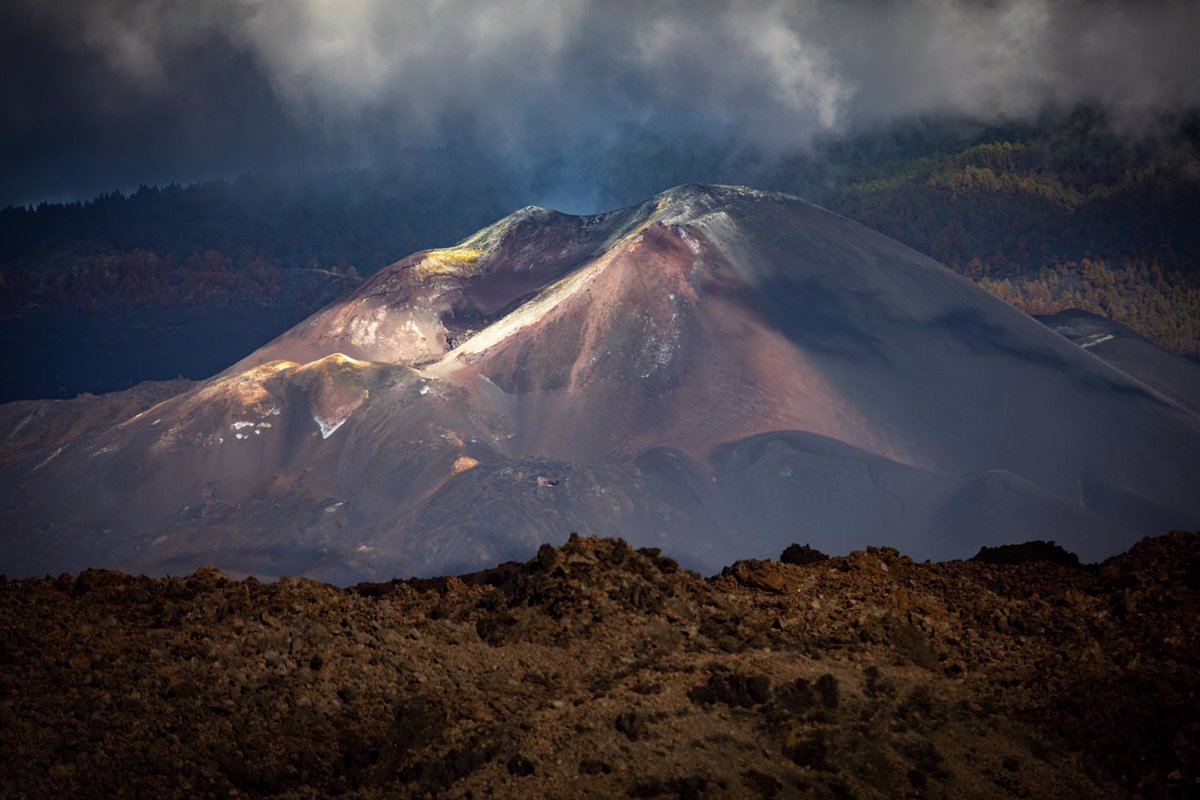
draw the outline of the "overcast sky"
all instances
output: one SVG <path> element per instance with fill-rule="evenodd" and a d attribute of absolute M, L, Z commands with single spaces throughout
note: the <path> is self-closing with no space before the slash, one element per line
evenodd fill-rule
<path fill-rule="evenodd" d="M 720 142 L 767 159 L 802 151 L 816 136 L 839 135 L 873 124 L 924 114 L 953 113 L 984 121 L 1027 117 L 1043 109 L 1086 102 L 1102 105 L 1117 123 L 1134 131 L 1158 115 L 1200 105 L 1200 2 L 1097 2 L 918 0 L 910 2 L 605 2 L 582 0 L 523 0 L 514 2 L 299 0 L 5 0 L 0 6 L 0 149 L 0 204 L 84 196 L 113 188 L 232 175 L 247 170 L 358 165 L 434 150 L 443 164 L 503 164 L 507 181 L 525 164 L 550 162 L 585 196 L 595 153 L 617 150 L 632 136 L 647 134 L 688 143 Z"/>

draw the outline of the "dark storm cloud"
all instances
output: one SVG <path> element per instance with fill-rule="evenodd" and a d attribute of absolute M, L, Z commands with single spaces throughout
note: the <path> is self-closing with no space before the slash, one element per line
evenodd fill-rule
<path fill-rule="evenodd" d="M 872 2 L 637 3 L 536 0 L 500 3 L 217 0 L 201 3 L 172 0 L 10 0 L 0 12 L 0 145 L 5 153 L 0 202 L 302 163 L 307 166 L 357 163 L 436 147 L 445 159 L 518 166 L 546 159 L 585 183 L 593 156 L 619 146 L 633 133 L 721 142 L 771 157 L 802 149 L 816 136 L 844 133 L 868 124 L 921 114 L 950 113 L 977 119 L 1020 118 L 1048 107 L 1088 102 L 1105 106 L 1118 124 L 1135 130 L 1160 114 L 1200 104 L 1200 4 L 1192 2 L 1053 2 L 1049 0 Z"/>

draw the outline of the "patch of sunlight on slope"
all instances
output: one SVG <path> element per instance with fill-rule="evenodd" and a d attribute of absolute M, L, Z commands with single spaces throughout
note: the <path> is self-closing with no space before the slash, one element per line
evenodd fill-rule
<path fill-rule="evenodd" d="M 438 363 L 443 364 L 450 358 L 482 353 L 523 329 L 536 323 L 583 288 L 606 266 L 608 258 L 602 258 L 552 284 L 540 294 L 517 309 L 465 341 Z"/>
<path fill-rule="evenodd" d="M 449 352 L 438 362 L 425 369 L 426 374 L 436 374 L 439 370 L 451 367 L 453 359 L 483 353 L 521 330 L 535 324 L 561 304 L 586 287 L 609 263 L 622 250 L 621 243 L 635 240 L 654 221 L 651 217 L 637 220 L 632 226 L 623 226 L 613 234 L 602 255 L 576 271 L 550 284 L 536 296 L 509 314 L 480 331 Z"/>
<path fill-rule="evenodd" d="M 205 405 L 220 400 L 231 401 L 246 407 L 255 406 L 271 398 L 263 384 L 280 372 L 294 369 L 299 366 L 295 361 L 275 360 L 252 368 L 243 372 L 215 380 L 195 393 L 188 404 L 195 406 Z"/>
<path fill-rule="evenodd" d="M 428 251 L 420 262 L 414 267 L 414 271 L 420 276 L 441 275 L 458 275 L 469 274 L 477 269 L 483 250 L 479 248 L 458 246 Z"/>

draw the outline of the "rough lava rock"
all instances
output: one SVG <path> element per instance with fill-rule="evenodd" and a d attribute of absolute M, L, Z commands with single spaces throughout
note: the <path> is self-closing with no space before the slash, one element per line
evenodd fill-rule
<path fill-rule="evenodd" d="M 1014 565 L 967 561 L 922 564 L 885 547 L 801 565 L 746 560 L 707 580 L 653 549 L 636 549 L 620 540 L 573 537 L 562 547 L 544 546 L 532 560 L 461 576 L 336 587 L 305 579 L 235 580 L 208 568 L 184 578 L 154 579 L 104 571 L 0 583 L 0 793 L 6 797 L 315 797 L 1012 798 L 1191 797 L 1200 789 L 1200 629 L 1200 533 L 1149 538 L 1103 564 L 1081 567 L 1035 557 Z"/>

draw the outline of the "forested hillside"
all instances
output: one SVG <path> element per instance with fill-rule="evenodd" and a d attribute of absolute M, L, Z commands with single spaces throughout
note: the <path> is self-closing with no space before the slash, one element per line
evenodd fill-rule
<path fill-rule="evenodd" d="M 45 203 L 32 207 L 10 207 L 0 211 L 0 264 L 36 269 L 74 264 L 81 257 L 143 250 L 178 259 L 211 250 L 239 260 L 247 252 L 283 269 L 355 265 L 360 271 L 371 272 L 398 259 L 414 248 L 446 243 L 512 209 L 482 186 L 447 184 L 433 187 L 389 170 L 371 171 L 361 169 L 329 173 L 261 174 L 244 176 L 234 181 L 215 180 L 184 186 L 142 187 L 131 193 L 113 192 L 85 202 Z"/>
<path fill-rule="evenodd" d="M 1047 314 L 1078 307 L 1119 321 L 1173 349 L 1195 352 L 1200 346 L 1200 154 L 1194 137 L 1137 149 L 1115 139 L 1095 141 L 1044 136 L 1026 141 L 999 141 L 969 147 L 947 156 L 920 158 L 879 177 L 851 182 L 830 192 L 831 203 L 843 213 L 932 255 L 1030 314 Z"/>

